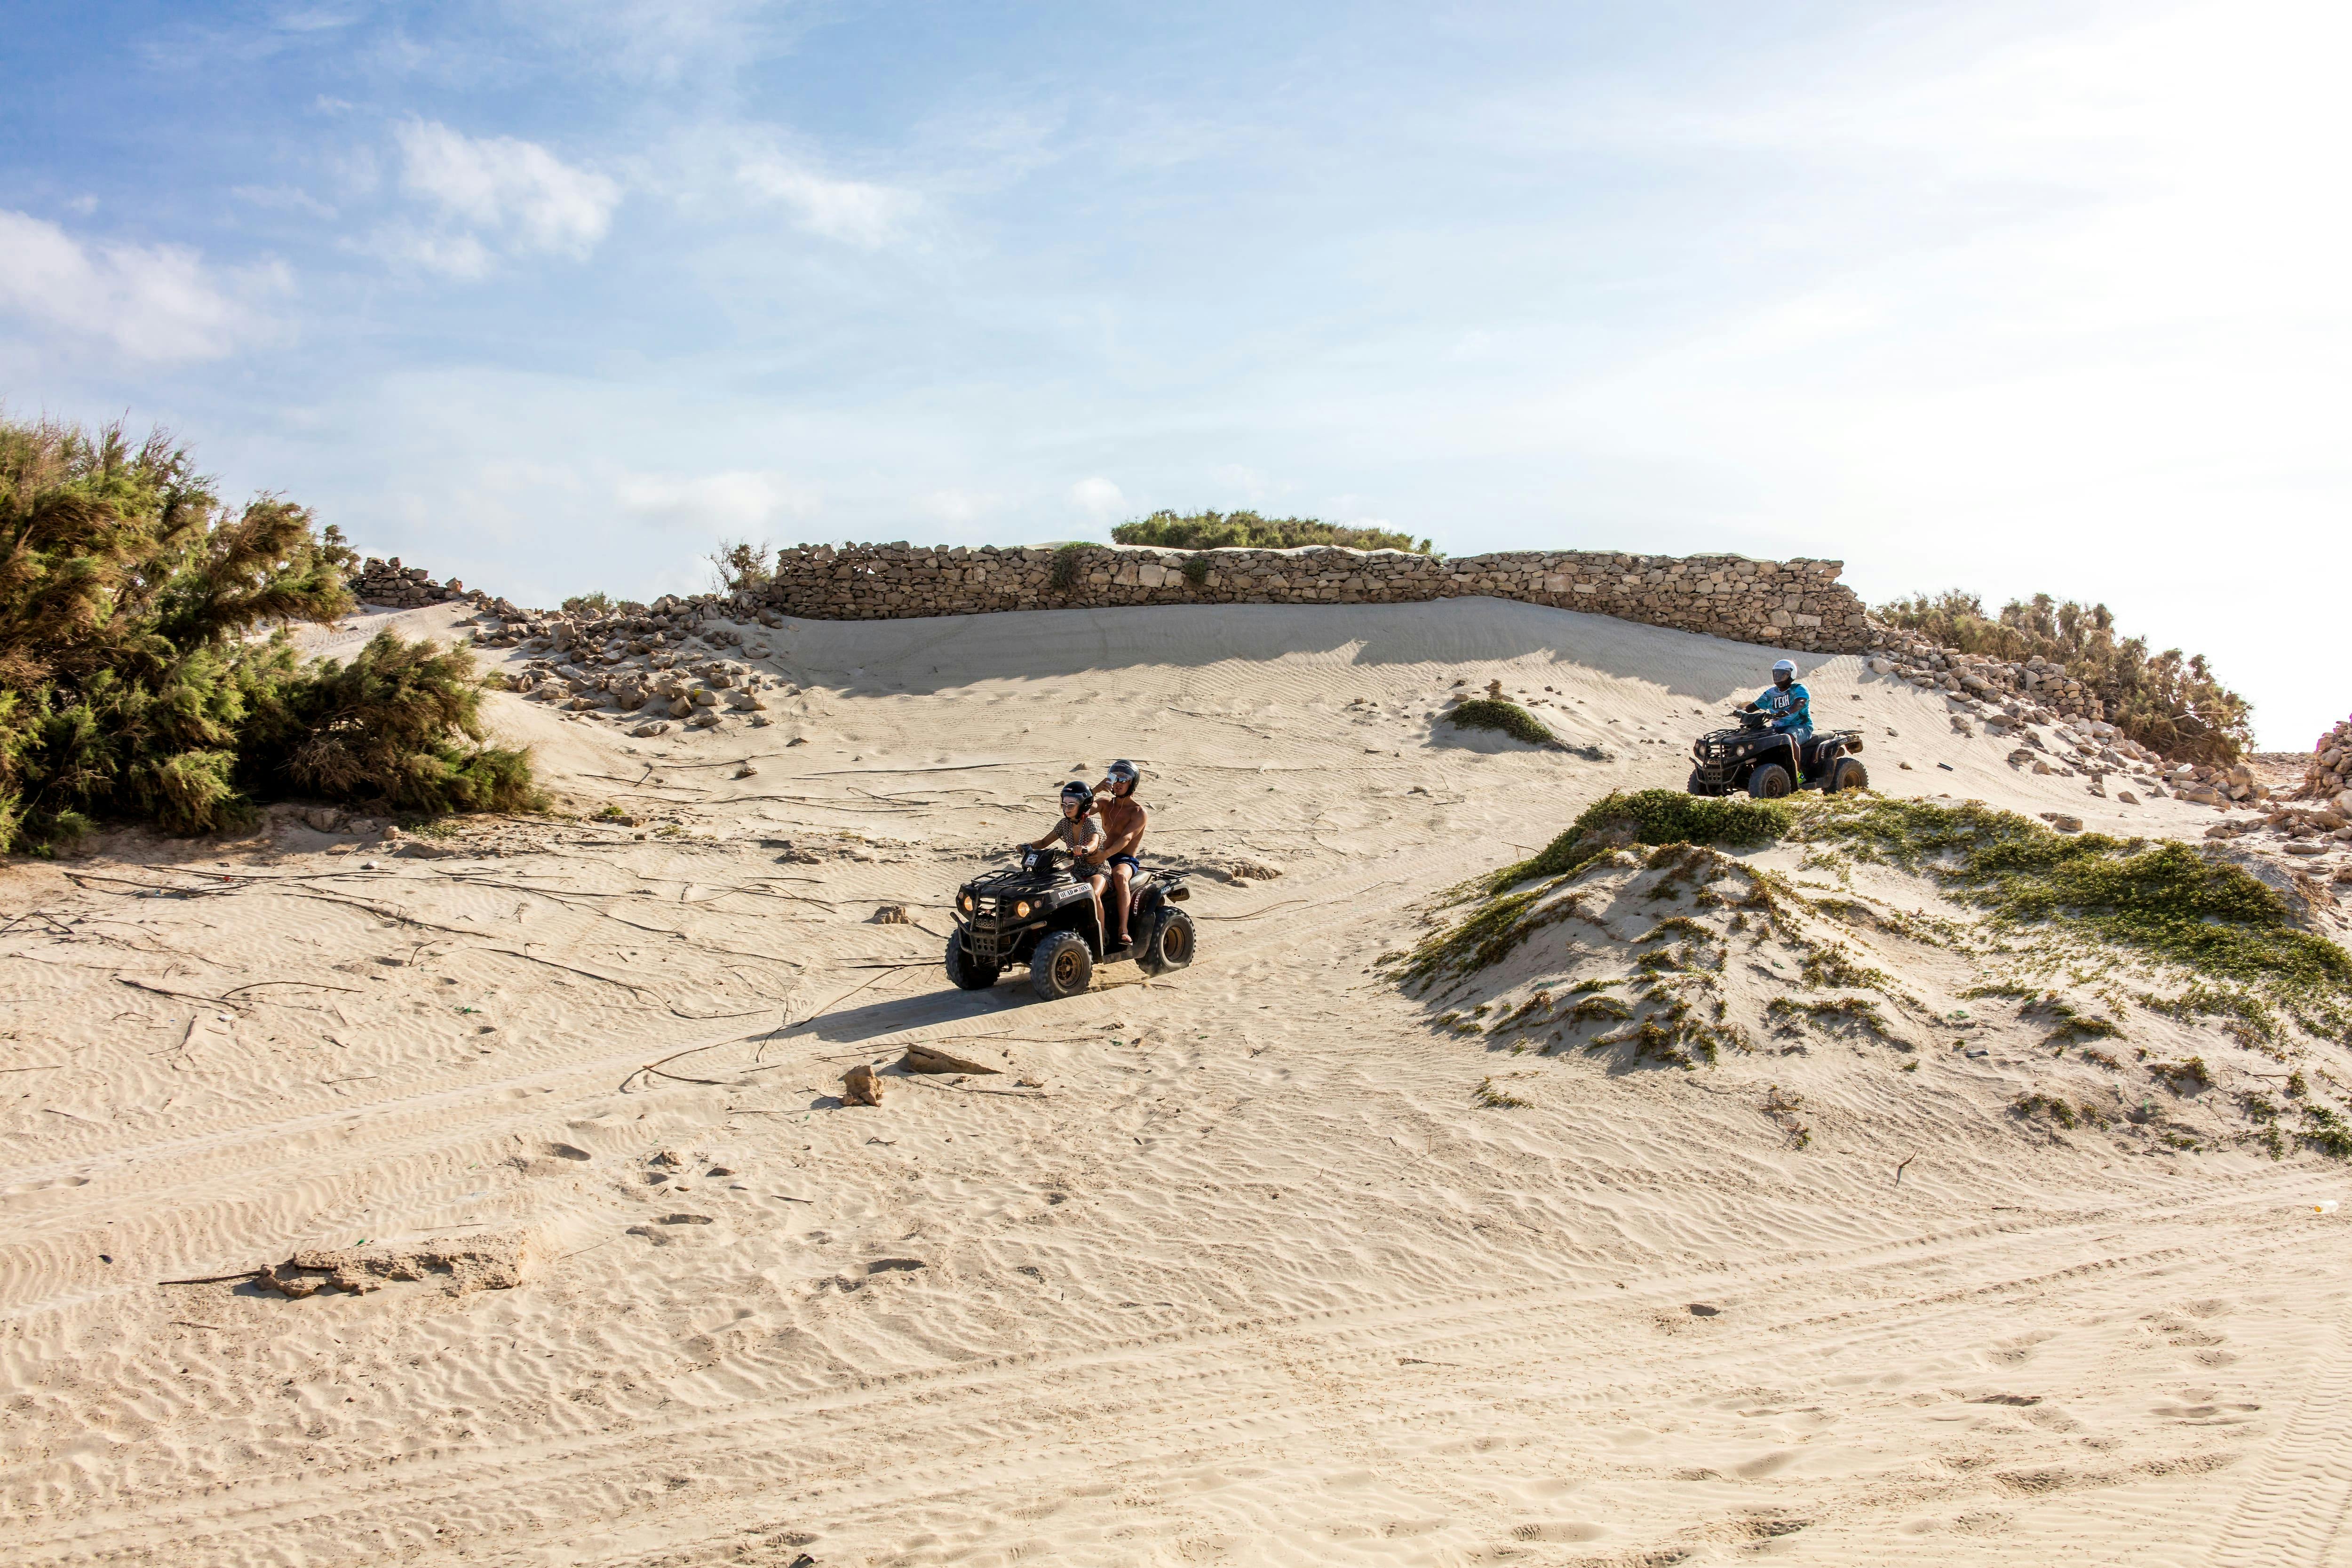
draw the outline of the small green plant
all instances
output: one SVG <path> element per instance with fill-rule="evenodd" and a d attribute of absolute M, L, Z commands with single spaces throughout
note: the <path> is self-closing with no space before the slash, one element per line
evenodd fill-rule
<path fill-rule="evenodd" d="M 1496 731 L 1529 744 L 1555 748 L 1560 744 L 1556 735 L 1529 711 L 1505 700 L 1484 698 L 1463 702 L 1444 715 L 1448 721 L 1458 727 Z"/>
<path fill-rule="evenodd" d="M 2303 1142 L 2331 1158 L 2341 1159 L 2352 1158 L 2352 1127 L 2347 1127 L 2341 1116 L 2329 1107 L 2309 1103 L 2301 1110 L 2305 1124 L 2297 1135 Z"/>
<path fill-rule="evenodd" d="M 1515 1094 L 1497 1084 L 1492 1076 L 1484 1079 L 1472 1093 L 1474 1103 L 1483 1108 L 1496 1109 L 1521 1109 L 1533 1107 L 1532 1101 Z"/>
<path fill-rule="evenodd" d="M 614 602 L 603 590 L 587 594 L 575 595 L 562 601 L 562 607 L 565 612 L 578 615 L 608 616 L 615 609 Z"/>
<path fill-rule="evenodd" d="M 2151 1061 L 2147 1066 L 2151 1076 L 2164 1079 L 2176 1094 L 2199 1091 L 2210 1087 L 2213 1081 L 2206 1066 L 2200 1056 L 2192 1056 L 2179 1062 Z"/>
<path fill-rule="evenodd" d="M 2040 1013 L 2056 1026 L 2042 1042 L 2046 1046 L 2063 1046 L 2080 1039 L 2120 1037 L 2124 1031 L 2118 1024 L 2108 1018 L 2082 1013 L 2063 998 L 2053 993 L 2025 1009 L 2028 1014 Z"/>
<path fill-rule="evenodd" d="M 1076 586 L 1081 563 L 1087 552 L 1097 547 L 1090 542 L 1073 542 L 1060 545 L 1055 552 L 1049 570 L 1049 584 L 1056 592 L 1067 593 Z"/>
<path fill-rule="evenodd" d="M 2011 1105 L 2011 1112 L 2022 1118 L 2029 1118 L 2038 1110 L 2046 1113 L 2050 1120 L 2063 1129 L 2072 1130 L 2077 1126 L 2078 1119 L 2074 1109 L 2062 1100 L 2036 1092 L 2020 1095 Z"/>
<path fill-rule="evenodd" d="M 1842 946 L 1813 946 L 1807 953 L 1801 967 L 1804 984 L 1820 988 L 1858 988 L 1881 989 L 1890 982 L 1885 973 L 1874 967 L 1855 964 Z"/>
<path fill-rule="evenodd" d="M 1609 1023 L 1623 1022 L 1633 1016 L 1634 1008 L 1622 998 L 1601 994 L 1591 994 L 1580 999 L 1570 1010 L 1566 1017 L 1570 1023 L 1604 1022 Z"/>
<path fill-rule="evenodd" d="M 1187 582 L 1197 589 L 1206 584 L 1212 564 L 1211 558 L 1205 553 L 1195 553 L 1185 560 L 1181 567 L 1181 574 Z"/>

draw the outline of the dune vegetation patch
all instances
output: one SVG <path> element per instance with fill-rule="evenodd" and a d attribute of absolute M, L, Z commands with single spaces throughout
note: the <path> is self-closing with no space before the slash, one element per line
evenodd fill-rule
<path fill-rule="evenodd" d="M 1990 1074 L 1990 1056 L 2041 1082 L 1986 1101 L 1987 1119 L 2054 1138 L 2100 1136 L 2176 1154 L 2247 1143 L 2283 1157 L 2282 1117 L 2250 1111 L 2279 1062 L 2305 1060 L 2288 1088 L 2305 1147 L 2352 1156 L 2352 1082 L 2339 1048 L 2352 1043 L 2352 958 L 2303 925 L 2291 898 L 2224 853 L 2173 842 L 2059 834 L 2042 822 L 1982 805 L 1853 796 L 1760 802 L 1651 790 L 1602 796 L 1535 856 L 1455 888 L 1412 950 L 1390 956 L 1387 973 L 1432 1008 L 1486 1017 L 1486 1049 L 1609 1056 L 1619 1071 L 1651 1065 L 1697 1070 L 1745 1058 L 1822 1054 L 1909 1086 L 1924 1066 Z M 1747 853 L 1776 847 L 1802 856 L 1794 873 Z M 2100 1046 L 2147 1042 L 2122 1058 Z"/>
<path fill-rule="evenodd" d="M 1559 747 L 1561 743 L 1557 735 L 1530 711 L 1506 700 L 1481 697 L 1462 702 L 1444 715 L 1447 721 L 1458 727 L 1496 731 L 1531 745 Z"/>

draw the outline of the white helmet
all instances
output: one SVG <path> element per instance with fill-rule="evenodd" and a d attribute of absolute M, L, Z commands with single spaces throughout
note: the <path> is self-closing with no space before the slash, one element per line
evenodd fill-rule
<path fill-rule="evenodd" d="M 1775 662 L 1771 668 L 1771 673 L 1776 677 L 1783 673 L 1794 676 L 1797 668 L 1791 660 L 1785 658 Z"/>

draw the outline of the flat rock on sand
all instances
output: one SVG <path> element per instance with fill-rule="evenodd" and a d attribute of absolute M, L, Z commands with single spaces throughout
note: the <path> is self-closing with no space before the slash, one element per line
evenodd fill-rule
<path fill-rule="evenodd" d="M 521 1283 L 530 1238 L 522 1232 L 483 1234 L 415 1245 L 343 1249 L 301 1249 L 284 1263 L 264 1267 L 256 1280 L 258 1285 L 296 1300 L 331 1290 L 365 1294 L 396 1281 L 436 1281 L 446 1295 L 460 1296 L 478 1290 L 511 1289 Z"/>

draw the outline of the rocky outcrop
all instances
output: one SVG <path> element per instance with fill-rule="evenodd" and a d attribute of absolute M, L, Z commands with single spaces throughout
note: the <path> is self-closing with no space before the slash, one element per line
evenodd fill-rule
<path fill-rule="evenodd" d="M 404 567 L 397 556 L 386 560 L 366 557 L 359 573 L 347 580 L 347 585 L 361 603 L 405 608 L 479 595 L 468 595 L 462 583 L 454 577 L 442 584 L 434 582 L 425 569 Z"/>
<path fill-rule="evenodd" d="M 1813 560 L 1757 561 L 1729 554 L 1685 558 L 1592 552 L 1522 552 L 1445 559 L 1398 552 L 1321 547 L 1286 551 L 1224 549 L 1199 552 L 1118 546 L 925 547 L 902 544 L 804 545 L 782 552 L 774 582 L 752 592 L 760 606 L 812 620 L 902 618 L 1054 608 L 1199 604 L 1378 604 L 1478 595 L 1514 599 L 1774 647 L 1828 652 L 1861 652 L 1870 635 L 1864 606 L 1838 579 L 1843 563 Z"/>
<path fill-rule="evenodd" d="M 1923 689 L 1998 702 L 2013 697 L 2070 720 L 2105 721 L 2104 703 L 2060 664 L 2041 658 L 2008 662 L 1945 647 L 1915 634 L 1874 624 L 1870 656 L 1878 673 L 1896 675 Z"/>
<path fill-rule="evenodd" d="M 2296 797 L 2324 802 L 2352 816 L 2352 718 L 2337 722 L 2318 742 L 2306 766 L 2302 784 L 2295 792 Z"/>

